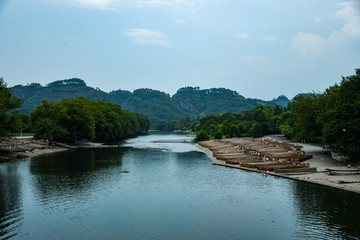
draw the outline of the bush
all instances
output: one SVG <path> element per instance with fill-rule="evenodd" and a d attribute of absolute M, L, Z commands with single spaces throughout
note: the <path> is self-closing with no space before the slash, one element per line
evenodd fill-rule
<path fill-rule="evenodd" d="M 195 142 L 204 141 L 206 141 L 210 139 L 210 137 L 206 131 L 204 130 L 202 130 L 198 132 L 195 139 Z"/>
<path fill-rule="evenodd" d="M 219 130 L 215 133 L 214 138 L 217 139 L 222 139 L 223 133 Z"/>

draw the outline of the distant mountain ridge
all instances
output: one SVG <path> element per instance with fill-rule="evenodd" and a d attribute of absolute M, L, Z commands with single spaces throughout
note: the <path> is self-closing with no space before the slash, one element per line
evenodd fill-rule
<path fill-rule="evenodd" d="M 224 88 L 201 89 L 198 87 L 187 87 L 181 88 L 172 96 L 166 93 L 156 90 L 144 88 L 135 90 L 132 92 L 124 90 L 115 90 L 107 93 L 97 88 L 95 89 L 86 85 L 85 81 L 77 78 L 54 81 L 44 86 L 37 83 L 32 83 L 25 86 L 17 85 L 11 88 L 14 94 L 24 100 L 24 104 L 20 110 L 26 113 L 30 113 L 40 104 L 42 99 L 60 101 L 64 98 L 76 98 L 80 96 L 93 100 L 99 100 L 119 104 L 123 109 L 148 115 L 153 125 L 162 120 L 175 119 L 186 116 L 204 116 L 214 114 L 229 112 L 239 112 L 253 109 L 257 106 L 273 105 L 286 106 L 290 100 L 283 95 L 271 101 L 267 101 L 256 99 L 246 98 L 240 95 L 235 91 Z"/>
<path fill-rule="evenodd" d="M 60 101 L 65 98 L 76 98 L 82 96 L 89 99 L 109 102 L 116 103 L 109 95 L 109 94 L 98 89 L 96 89 L 87 86 L 83 80 L 76 78 L 61 80 L 50 83 L 43 87 L 43 86 L 37 83 L 32 83 L 26 86 L 18 85 L 11 88 L 11 89 L 16 96 L 23 99 L 24 101 L 22 108 L 20 110 L 25 113 L 29 113 L 33 111 L 41 102 L 44 99 L 56 101 Z"/>
<path fill-rule="evenodd" d="M 235 91 L 223 88 L 218 88 L 204 89 L 202 90 L 198 87 L 185 87 L 179 89 L 176 94 L 173 95 L 172 99 L 183 109 L 187 112 L 193 115 L 197 115 L 204 116 L 212 114 L 222 113 L 229 112 L 239 112 L 253 109 L 257 106 L 262 105 L 262 106 L 269 105 L 275 105 L 274 101 L 265 101 L 263 100 L 246 98 L 240 95 Z"/>

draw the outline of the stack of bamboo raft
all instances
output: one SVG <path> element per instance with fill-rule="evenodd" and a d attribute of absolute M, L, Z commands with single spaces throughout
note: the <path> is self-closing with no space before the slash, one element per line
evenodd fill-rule
<path fill-rule="evenodd" d="M 271 139 L 238 138 L 230 138 L 232 139 L 227 139 L 207 141 L 199 142 L 198 144 L 211 150 L 214 157 L 219 160 L 225 161 L 226 164 L 239 165 L 246 168 L 257 169 L 261 171 L 273 171 L 277 173 L 314 172 L 317 168 L 310 168 L 308 164 L 300 163 L 303 161 L 312 158 L 312 155 L 307 155 L 301 150 L 302 146 L 295 145 L 287 143 L 284 143 Z"/>

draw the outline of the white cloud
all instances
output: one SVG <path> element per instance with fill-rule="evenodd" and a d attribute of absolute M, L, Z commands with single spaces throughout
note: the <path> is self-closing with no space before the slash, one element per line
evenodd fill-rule
<path fill-rule="evenodd" d="M 194 4 L 194 2 L 193 1 L 179 0 L 148 0 L 144 1 L 136 1 L 136 4 L 142 6 L 156 6 L 160 5 L 167 6 L 175 7 L 188 6 L 193 6 Z"/>
<path fill-rule="evenodd" d="M 322 22 L 323 20 L 319 17 L 314 17 L 313 20 L 314 24 L 318 24 Z"/>
<path fill-rule="evenodd" d="M 194 5 L 194 1 L 192 0 L 140 0 L 136 1 L 132 0 L 50 0 L 52 1 L 56 1 L 64 3 L 79 5 L 82 7 L 91 8 L 93 8 L 105 10 L 117 10 L 123 6 L 135 6 L 139 7 L 146 6 L 160 6 L 177 7 L 188 6 L 192 7 Z"/>
<path fill-rule="evenodd" d="M 316 34 L 312 33 L 298 33 L 292 40 L 291 45 L 296 55 L 306 58 L 313 58 L 325 52 L 324 49 L 327 51 L 332 51 L 338 49 L 342 46 L 347 44 L 347 40 L 353 39 L 360 40 L 360 1 L 346 1 L 337 5 L 342 8 L 334 14 L 329 16 L 329 20 L 341 20 L 346 21 L 341 29 L 337 31 L 333 31 L 330 35 L 326 37 L 322 37 Z M 319 17 L 314 18 L 315 23 L 322 21 Z"/>
<path fill-rule="evenodd" d="M 241 59 L 247 62 L 257 63 L 261 63 L 268 62 L 269 59 L 264 57 L 258 56 L 247 56 Z"/>
<path fill-rule="evenodd" d="M 324 42 L 324 38 L 316 34 L 310 33 L 302 33 L 300 32 L 293 38 L 291 43 L 292 47 L 297 55 L 308 59 L 313 58 L 321 54 L 323 49 Z"/>
<path fill-rule="evenodd" d="M 250 38 L 250 35 L 243 33 L 237 33 L 239 34 L 234 34 L 234 37 L 244 39 Z"/>
<path fill-rule="evenodd" d="M 269 42 L 273 42 L 277 41 L 277 36 L 267 36 L 263 38 L 265 41 Z"/>
<path fill-rule="evenodd" d="M 134 29 L 130 29 L 124 34 L 127 36 L 131 38 L 133 42 L 140 44 L 156 45 L 161 46 L 169 46 L 170 43 L 168 39 L 168 36 L 162 33 L 155 31 L 147 29 L 137 28 L 132 28 Z"/>
<path fill-rule="evenodd" d="M 173 16 L 173 17 L 170 18 L 176 23 L 180 24 L 184 24 L 187 22 L 183 19 L 179 18 Z"/>
<path fill-rule="evenodd" d="M 78 3 L 82 6 L 85 7 L 103 9 L 108 9 L 106 10 L 114 9 L 114 8 L 117 2 L 118 3 L 122 1 L 120 0 L 72 0 L 76 3 Z"/>
<path fill-rule="evenodd" d="M 329 37 L 336 38 L 341 38 L 341 36 L 336 36 L 339 35 L 346 35 L 342 37 L 349 37 L 357 39 L 360 39 L 360 1 L 350 1 L 342 3 L 341 3 L 337 5 L 343 8 L 332 15 L 329 16 L 330 19 L 342 19 L 346 21 L 346 22 L 342 28 L 341 31 L 336 31 Z"/>

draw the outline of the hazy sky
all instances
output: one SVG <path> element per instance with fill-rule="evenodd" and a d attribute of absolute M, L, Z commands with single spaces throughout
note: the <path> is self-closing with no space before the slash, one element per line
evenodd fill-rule
<path fill-rule="evenodd" d="M 0 0 L 0 75 L 10 87 L 16 85 L 37 82 L 43 85 L 53 81 L 75 77 L 83 79 L 90 87 L 98 87 L 107 92 L 120 89 L 133 91 L 138 88 L 151 88 L 173 94 L 182 86 L 198 86 L 202 88 L 223 87 L 231 89 L 246 97 L 257 98 L 268 100 L 283 94 L 290 98 L 300 92 L 322 92 L 328 87 L 341 81 L 341 76 L 355 75 L 355 68 L 360 68 L 360 1 L 320 0 L 121 0 Z"/>

